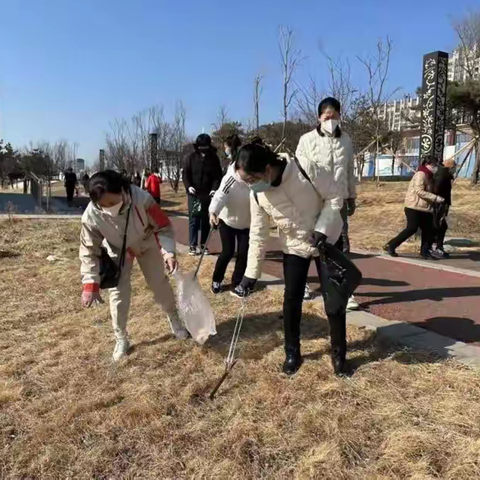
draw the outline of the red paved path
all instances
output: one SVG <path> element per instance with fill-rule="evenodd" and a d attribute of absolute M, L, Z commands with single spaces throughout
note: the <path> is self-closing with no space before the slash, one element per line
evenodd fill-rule
<path fill-rule="evenodd" d="M 480 278 L 476 277 L 393 261 L 377 257 L 355 255 L 353 259 L 364 275 L 363 281 L 356 294 L 362 308 L 385 319 L 407 321 L 436 332 L 469 343 L 480 343 Z M 281 258 L 278 239 L 271 237 L 269 249 L 263 272 L 283 278 Z M 176 230 L 178 241 L 188 244 L 188 219 L 177 217 L 172 219 Z M 220 249 L 220 242 L 218 234 L 214 234 L 210 245 L 211 253 L 218 253 Z M 310 272 L 312 285 L 315 289 L 315 269 L 313 262 Z"/>

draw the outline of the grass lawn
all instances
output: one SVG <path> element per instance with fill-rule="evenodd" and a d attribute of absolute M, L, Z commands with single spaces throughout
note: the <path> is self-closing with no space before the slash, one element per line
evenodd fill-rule
<path fill-rule="evenodd" d="M 348 328 L 349 357 L 357 370 L 350 379 L 334 378 L 328 356 L 327 324 L 318 306 L 307 303 L 302 330 L 305 364 L 291 380 L 278 371 L 283 358 L 283 339 L 281 319 L 282 292 L 262 291 L 251 296 L 239 346 L 240 360 L 213 403 L 207 397 L 223 368 L 239 302 L 228 295 L 209 296 L 217 321 L 219 334 L 203 347 L 172 339 L 164 316 L 153 302 L 137 267 L 134 272 L 130 333 L 135 348 L 128 358 L 114 366 L 109 359 L 114 348 L 107 306 L 84 310 L 80 306 L 79 264 L 77 258 L 79 226 L 78 221 L 2 221 L 0 225 L 0 479 L 128 478 L 165 479 L 197 478 L 236 479 L 280 478 L 313 479 L 480 479 L 480 372 L 451 361 L 442 362 L 420 352 L 391 351 L 381 347 L 367 330 Z M 213 262 L 207 261 L 200 277 L 205 292 L 210 284 Z M 182 268 L 191 270 L 193 259 L 181 257 Z M 51 253 L 60 258 L 55 264 L 45 260 Z"/>

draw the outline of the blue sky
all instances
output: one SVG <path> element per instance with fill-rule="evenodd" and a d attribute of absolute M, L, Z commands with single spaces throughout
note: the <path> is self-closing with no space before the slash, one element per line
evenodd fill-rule
<path fill-rule="evenodd" d="M 67 139 L 79 144 L 77 154 L 90 162 L 94 160 L 109 128 L 109 122 L 117 117 L 129 118 L 138 111 L 155 104 L 164 104 L 167 115 L 172 113 L 176 100 L 182 99 L 187 109 L 188 134 L 195 135 L 204 127 L 209 132 L 219 106 L 226 104 L 230 117 L 243 121 L 253 116 L 252 85 L 254 75 L 259 72 L 265 75 L 261 109 L 261 122 L 279 119 L 281 108 L 281 84 L 277 40 L 278 26 L 289 25 L 295 30 L 297 47 L 302 49 L 305 59 L 296 79 L 301 85 L 311 74 L 325 84 L 325 64 L 319 51 L 319 43 L 331 55 L 343 54 L 352 58 L 352 77 L 359 84 L 364 83 L 364 72 L 353 57 L 373 51 L 378 38 L 390 35 L 394 45 L 389 88 L 402 87 L 404 93 L 413 92 L 420 83 L 422 54 L 436 50 L 450 51 L 456 43 L 448 15 L 462 15 L 475 3 L 471 1 L 454 0 L 346 0 L 342 2 L 303 0 L 265 0 L 234 2 L 207 0 L 0 0 L 0 137 L 19 147 L 31 141 Z"/>

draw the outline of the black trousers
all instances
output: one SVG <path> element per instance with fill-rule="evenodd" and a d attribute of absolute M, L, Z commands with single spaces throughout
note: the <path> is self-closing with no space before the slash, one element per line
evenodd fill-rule
<path fill-rule="evenodd" d="M 192 215 L 193 206 L 196 198 L 188 194 L 189 223 L 189 245 L 192 247 L 198 247 L 198 235 L 201 230 L 201 245 L 205 245 L 210 229 L 208 209 L 210 204 L 210 199 L 201 199 L 201 212 L 197 215 Z"/>
<path fill-rule="evenodd" d="M 447 204 L 444 208 L 443 216 L 438 227 L 434 231 L 433 240 L 436 244 L 436 248 L 443 251 L 444 246 L 444 242 L 447 230 L 448 230 L 448 226 L 446 218 L 447 218 L 449 210 L 449 206 Z"/>
<path fill-rule="evenodd" d="M 66 187 L 67 200 L 70 204 L 73 200 L 73 199 L 75 191 L 75 184 L 67 184 Z"/>
<path fill-rule="evenodd" d="M 421 248 L 422 253 L 426 252 L 432 243 L 434 231 L 433 226 L 433 217 L 432 213 L 420 211 L 408 208 L 405 208 L 405 213 L 407 220 L 407 227 L 387 244 L 394 249 L 395 249 L 416 233 L 420 227 L 422 233 Z"/>
<path fill-rule="evenodd" d="M 347 209 L 347 203 L 345 200 L 343 206 L 340 212 L 343 221 L 343 225 L 341 234 L 338 240 L 335 245 L 341 251 L 346 254 L 350 253 L 349 229 Z"/>
<path fill-rule="evenodd" d="M 222 282 L 224 278 L 227 267 L 229 263 L 235 254 L 236 247 L 237 245 L 237 256 L 234 271 L 232 277 L 232 283 L 235 287 L 241 282 L 247 266 L 249 242 L 249 229 L 236 229 L 229 226 L 220 220 L 219 231 L 222 244 L 222 251 L 217 260 L 213 276 L 213 282 Z"/>
<path fill-rule="evenodd" d="M 311 258 L 306 259 L 295 255 L 285 254 L 283 263 L 284 271 L 285 289 L 283 309 L 284 319 L 285 348 L 286 352 L 294 351 L 300 348 L 300 327 L 302 312 L 303 299 Z M 325 304 L 325 309 L 329 323 L 332 349 L 339 351 L 342 355 L 346 353 L 346 311 L 344 307 L 340 309 L 336 306 L 330 305 L 324 293 L 322 285 L 321 289 Z M 320 260 L 315 258 L 318 271 L 320 264 Z"/>

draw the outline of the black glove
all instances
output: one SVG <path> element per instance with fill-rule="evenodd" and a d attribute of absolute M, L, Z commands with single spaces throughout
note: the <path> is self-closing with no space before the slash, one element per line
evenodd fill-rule
<path fill-rule="evenodd" d="M 313 248 L 319 248 L 324 244 L 325 244 L 327 240 L 327 236 L 321 232 L 315 231 L 311 234 L 310 238 L 310 242 Z"/>
<path fill-rule="evenodd" d="M 239 297 L 246 297 L 252 292 L 255 287 L 257 280 L 244 276 L 240 284 L 235 288 L 234 293 Z"/>
<path fill-rule="evenodd" d="M 347 200 L 347 216 L 353 216 L 356 210 L 356 199 L 354 198 L 350 198 L 348 199 Z"/>

